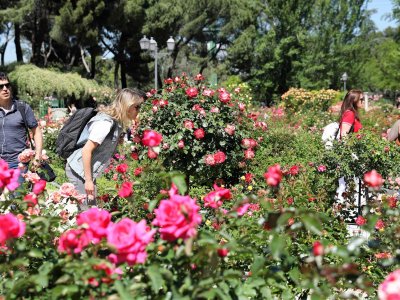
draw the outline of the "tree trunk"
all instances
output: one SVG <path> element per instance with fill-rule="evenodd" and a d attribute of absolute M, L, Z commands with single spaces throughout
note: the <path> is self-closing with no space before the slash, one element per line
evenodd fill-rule
<path fill-rule="evenodd" d="M 23 54 L 21 44 L 20 34 L 21 35 L 20 29 L 20 25 L 19 23 L 15 23 L 14 26 L 14 39 L 15 47 L 17 62 L 23 62 Z"/>
<path fill-rule="evenodd" d="M 118 77 L 119 78 L 118 74 L 119 68 L 119 64 L 118 60 L 115 61 L 114 72 L 114 88 L 117 89 L 119 88 L 119 81 Z"/>
<path fill-rule="evenodd" d="M 93 79 L 95 78 L 96 72 L 96 58 L 95 51 L 90 51 L 91 59 L 91 69 L 90 78 Z"/>
<path fill-rule="evenodd" d="M 127 86 L 126 69 L 126 64 L 124 60 L 122 60 L 121 63 L 121 88 L 126 88 Z"/>

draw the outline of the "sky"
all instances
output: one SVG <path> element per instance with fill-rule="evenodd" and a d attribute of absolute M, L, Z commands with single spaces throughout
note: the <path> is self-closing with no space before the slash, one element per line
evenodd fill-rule
<path fill-rule="evenodd" d="M 379 31 L 381 31 L 390 26 L 394 27 L 396 26 L 396 22 L 385 19 L 384 15 L 391 12 L 392 8 L 392 4 L 391 0 L 371 0 L 367 8 L 370 9 L 375 9 L 378 11 L 372 15 L 372 19 L 375 23 Z M 13 41 L 8 44 L 6 51 L 5 60 L 6 63 L 12 62 L 16 60 L 15 49 Z"/>

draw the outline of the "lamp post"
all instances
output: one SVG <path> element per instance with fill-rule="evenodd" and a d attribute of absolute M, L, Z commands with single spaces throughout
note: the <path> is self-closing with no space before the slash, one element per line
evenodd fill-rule
<path fill-rule="evenodd" d="M 167 40 L 167 45 L 168 53 L 163 52 L 159 53 L 158 51 L 157 42 L 151 36 L 150 40 L 144 35 L 142 39 L 138 42 L 140 43 L 140 48 L 143 50 L 149 50 L 152 56 L 154 57 L 155 61 L 155 69 L 154 73 L 155 87 L 156 91 L 158 88 L 158 83 L 157 85 L 158 79 L 158 58 L 160 58 L 166 55 L 171 53 L 174 50 L 175 46 L 175 42 L 172 36 Z"/>
<path fill-rule="evenodd" d="M 344 91 L 346 91 L 346 82 L 348 78 L 348 76 L 346 72 L 345 71 L 342 75 L 341 80 L 343 81 L 344 85 Z"/>

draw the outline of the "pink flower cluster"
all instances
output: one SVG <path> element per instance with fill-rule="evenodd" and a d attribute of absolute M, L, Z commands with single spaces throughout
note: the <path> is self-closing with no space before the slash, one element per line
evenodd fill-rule
<path fill-rule="evenodd" d="M 197 234 L 197 227 L 201 222 L 202 218 L 199 212 L 200 208 L 196 203 L 196 201 L 188 196 L 182 196 L 176 193 L 177 190 L 174 184 L 169 192 L 169 199 L 163 199 L 157 209 L 155 209 L 155 218 L 152 224 L 159 227 L 159 231 L 162 239 L 169 241 L 174 241 L 180 238 L 184 240 L 194 236 Z"/>
<path fill-rule="evenodd" d="M 0 245 L 1 247 L 5 245 L 6 241 L 14 238 L 18 238 L 24 235 L 26 227 L 25 223 L 18 219 L 17 217 L 10 213 L 6 213 L 8 214 L 0 215 Z"/>
<path fill-rule="evenodd" d="M 218 164 L 222 164 L 226 159 L 226 155 L 225 153 L 221 151 L 217 151 L 216 153 L 206 155 L 204 159 L 206 164 L 210 166 L 214 166 Z"/>
<path fill-rule="evenodd" d="M 207 194 L 204 198 L 204 206 L 214 208 L 214 209 L 219 207 L 223 204 L 222 200 L 229 200 L 233 197 L 229 189 L 224 189 L 226 188 L 218 187 L 215 183 L 214 185 L 214 191 L 211 192 Z"/>
<path fill-rule="evenodd" d="M 18 179 L 20 174 L 20 170 L 18 169 L 9 169 L 8 164 L 4 160 L 0 160 L 0 188 L 7 188 L 8 190 L 13 191 L 19 186 Z"/>
<path fill-rule="evenodd" d="M 244 158 L 247 160 L 253 159 L 255 157 L 255 153 L 253 149 L 257 146 L 258 146 L 258 144 L 256 140 L 249 138 L 246 138 L 241 141 L 242 146 L 247 150 L 244 150 Z"/>
<path fill-rule="evenodd" d="M 36 152 L 34 150 L 30 149 L 25 149 L 25 150 L 21 152 L 18 156 L 18 160 L 23 163 L 27 163 L 31 161 L 31 160 L 35 155 Z"/>
<path fill-rule="evenodd" d="M 58 252 L 65 252 L 69 254 L 82 252 L 90 243 L 98 244 L 104 238 L 115 252 L 109 255 L 109 260 L 113 263 L 118 264 L 126 262 L 130 265 L 140 263 L 144 263 L 147 256 L 146 249 L 147 245 L 152 241 L 156 230 L 151 230 L 146 224 L 145 219 L 137 223 L 128 218 L 124 218 L 115 224 L 111 220 L 111 214 L 107 211 L 96 208 L 91 208 L 77 216 L 77 224 L 81 227 L 77 229 L 71 229 L 67 231 L 60 236 L 58 248 Z"/>
<path fill-rule="evenodd" d="M 267 184 L 271 186 L 278 186 L 282 179 L 282 172 L 279 164 L 275 164 L 274 166 L 269 167 L 267 172 L 263 174 Z"/>
<path fill-rule="evenodd" d="M 364 181 L 367 186 L 374 188 L 378 188 L 382 185 L 384 181 L 382 177 L 376 170 L 373 170 L 364 174 Z"/>
<path fill-rule="evenodd" d="M 378 294 L 379 300 L 399 300 L 400 298 L 400 269 L 389 274 L 386 278 L 379 286 L 378 290 Z"/>
<path fill-rule="evenodd" d="M 152 130 L 145 130 L 143 134 L 142 140 L 141 140 L 143 145 L 149 147 L 148 150 L 148 158 L 153 159 L 157 158 L 159 150 L 158 146 L 160 145 L 163 139 L 161 134 L 158 133 Z"/>

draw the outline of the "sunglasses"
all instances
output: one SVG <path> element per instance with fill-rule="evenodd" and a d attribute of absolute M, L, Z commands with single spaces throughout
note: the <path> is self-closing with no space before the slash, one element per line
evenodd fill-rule
<path fill-rule="evenodd" d="M 6 83 L 4 84 L 0 84 L 0 90 L 3 90 L 5 86 L 7 89 L 10 89 L 11 86 L 10 83 Z"/>

